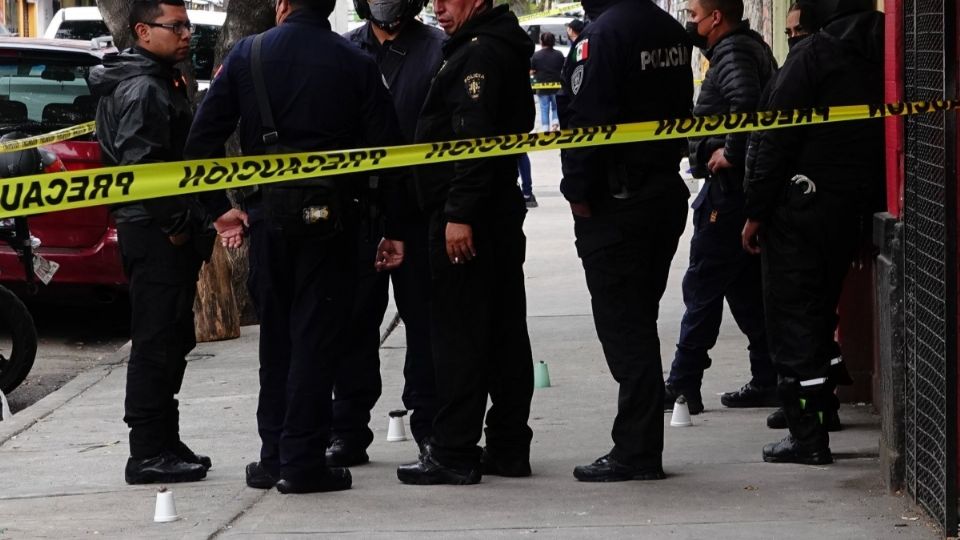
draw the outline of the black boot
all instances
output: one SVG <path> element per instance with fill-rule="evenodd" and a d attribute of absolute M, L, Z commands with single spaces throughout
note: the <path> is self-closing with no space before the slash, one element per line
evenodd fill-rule
<path fill-rule="evenodd" d="M 836 395 L 831 392 L 827 399 L 825 410 L 823 412 L 823 424 L 828 432 L 837 432 L 843 429 L 838 412 L 840 403 Z M 766 420 L 768 428 L 773 429 L 788 429 L 787 419 L 783 409 L 779 408 L 769 415 Z"/>
<path fill-rule="evenodd" d="M 479 467 L 463 469 L 448 467 L 438 462 L 433 456 L 430 450 L 430 446 L 426 444 L 426 452 L 421 453 L 417 462 L 397 467 L 397 477 L 402 483 L 416 485 L 437 485 L 441 484 L 460 485 L 469 485 L 479 483 L 482 475 Z"/>
<path fill-rule="evenodd" d="M 206 477 L 206 469 L 200 464 L 186 462 L 170 451 L 166 451 L 156 456 L 141 459 L 129 458 L 125 468 L 125 479 L 128 484 L 172 483 L 183 482 L 193 482 L 201 480 Z"/>
<path fill-rule="evenodd" d="M 760 386 L 750 381 L 737 391 L 724 393 L 721 397 L 721 402 L 723 406 L 733 408 L 776 407 L 780 405 L 780 401 L 777 395 L 775 386 L 765 387 Z"/>
<path fill-rule="evenodd" d="M 672 411 L 676 401 L 682 394 L 686 399 L 690 415 L 698 415 L 704 411 L 704 407 L 701 393 L 699 389 L 686 389 L 680 390 L 669 384 L 665 384 L 664 401 L 664 412 Z"/>
<path fill-rule="evenodd" d="M 287 478 L 279 480 L 276 485 L 277 490 L 283 494 L 300 494 L 349 490 L 352 486 L 352 476 L 348 468 L 330 467 L 318 475 L 304 478 Z"/>
<path fill-rule="evenodd" d="M 369 457 L 364 447 L 357 444 L 353 444 L 342 438 L 334 438 L 330 443 L 326 451 L 326 462 L 328 466 L 337 467 L 351 467 L 369 463 Z"/>
<path fill-rule="evenodd" d="M 246 483 L 249 487 L 257 489 L 270 489 L 277 485 L 278 479 L 277 475 L 271 474 L 264 465 L 260 461 L 249 463 L 246 467 Z"/>
<path fill-rule="evenodd" d="M 796 463 L 812 465 L 822 465 L 832 463 L 832 455 L 829 448 L 829 436 L 822 419 L 823 402 L 821 386 L 811 390 L 802 390 L 797 380 L 784 378 L 779 385 L 779 392 L 784 405 L 783 409 L 787 420 L 790 433 L 780 442 L 766 445 L 763 450 L 763 458 L 764 462 L 783 463 Z"/>
<path fill-rule="evenodd" d="M 186 444 L 179 440 L 178 439 L 173 448 L 169 449 L 185 462 L 199 464 L 206 470 L 212 469 L 212 460 L 207 456 L 194 453 Z"/>

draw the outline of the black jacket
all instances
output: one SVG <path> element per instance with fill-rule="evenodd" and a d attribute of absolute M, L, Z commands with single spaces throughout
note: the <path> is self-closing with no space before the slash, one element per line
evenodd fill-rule
<path fill-rule="evenodd" d="M 502 5 L 476 16 L 465 23 L 443 46 L 445 63 L 435 77 L 420 116 L 416 137 L 416 142 L 432 142 L 530 132 L 533 126 L 534 108 L 529 78 L 529 60 L 534 45 L 507 7 Z M 426 211 L 442 208 L 449 222 L 472 223 L 492 214 L 522 214 L 525 210 L 521 193 L 517 185 L 517 157 L 511 155 L 422 166 L 417 168 L 417 187 L 421 205 Z"/>
<path fill-rule="evenodd" d="M 570 91 L 570 101 L 567 112 L 567 128 L 689 117 L 691 112 L 693 80 L 690 62 L 692 48 L 687 34 L 679 23 L 650 0 L 605 0 L 601 2 L 587 2 L 584 7 L 594 20 L 583 30 L 573 53 L 575 64 L 564 66 L 565 84 Z M 562 154 L 563 178 L 560 189 L 570 202 L 595 202 L 625 189 L 635 198 L 654 197 L 677 187 L 647 178 L 648 173 L 676 173 L 686 143 L 683 139 L 590 147 L 566 150 Z"/>
<path fill-rule="evenodd" d="M 402 139 L 391 98 L 379 69 L 370 57 L 332 31 L 327 17 L 307 8 L 301 8 L 290 14 L 283 24 L 265 32 L 262 44 L 262 67 L 271 109 L 279 137 L 278 147 L 305 151 L 332 150 L 402 144 Z M 238 131 L 241 149 L 245 155 L 264 155 L 268 149 L 262 138 L 264 133 L 251 74 L 251 55 L 253 35 L 238 42 L 229 53 L 197 111 L 184 154 L 189 158 L 221 157 L 225 154 L 224 144 L 234 130 Z M 341 178 L 339 183 L 348 189 L 363 178 Z M 259 209 L 255 201 L 250 205 L 251 219 L 259 219 Z"/>
<path fill-rule="evenodd" d="M 743 21 L 740 26 L 723 37 L 712 47 L 703 52 L 710 62 L 710 66 L 704 78 L 694 112 L 698 116 L 757 110 L 764 87 L 776 72 L 776 62 L 770 49 L 759 34 L 751 30 L 747 21 Z M 690 162 L 693 176 L 700 178 L 711 177 L 707 164 L 713 152 L 720 148 L 724 148 L 724 156 L 734 167 L 725 171 L 731 178 L 730 186 L 740 190 L 742 185 L 748 133 L 690 139 L 689 144 Z"/>
<path fill-rule="evenodd" d="M 96 115 L 97 133 L 105 165 L 125 165 L 177 161 L 183 159 L 183 149 L 191 123 L 191 109 L 183 80 L 178 70 L 143 49 L 135 47 L 116 54 L 105 55 L 102 66 L 95 67 L 90 74 L 91 91 L 100 98 Z M 222 192 L 202 195 L 208 207 L 199 206 L 200 197 L 188 196 L 170 197 L 117 205 L 112 208 L 113 217 L 119 223 L 156 221 L 167 234 L 178 234 L 196 228 L 205 229 L 210 225 L 210 213 L 219 215 L 229 209 L 229 204 Z"/>
<path fill-rule="evenodd" d="M 405 143 L 413 143 L 419 115 L 434 76 L 443 62 L 442 45 L 446 38 L 444 32 L 413 19 L 405 24 L 396 39 L 380 44 L 373 32 L 370 22 L 345 34 L 346 38 L 376 61 L 390 90 Z M 412 174 L 406 174 L 406 180 L 395 195 L 404 202 L 401 208 L 403 221 L 416 220 L 417 201 L 415 185 Z"/>
<path fill-rule="evenodd" d="M 748 218 L 765 220 L 782 200 L 789 181 L 795 174 L 803 174 L 815 183 L 818 196 L 840 196 L 856 202 L 866 214 L 883 206 L 883 123 L 880 119 L 815 125 L 765 131 L 760 134 L 754 162 L 745 181 Z M 883 103 L 883 15 L 878 12 L 865 12 L 836 19 L 824 27 L 820 32 L 796 45 L 791 51 L 774 84 L 769 105 L 770 109 L 788 109 L 809 107 Z"/>

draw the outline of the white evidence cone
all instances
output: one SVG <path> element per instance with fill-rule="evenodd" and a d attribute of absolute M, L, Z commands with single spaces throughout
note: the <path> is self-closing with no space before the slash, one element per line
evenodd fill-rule
<path fill-rule="evenodd" d="M 162 486 L 157 493 L 154 521 L 159 523 L 176 521 L 179 517 L 177 513 L 173 495 L 173 492 Z"/>
<path fill-rule="evenodd" d="M 688 405 L 685 398 L 681 395 L 677 400 L 674 406 L 670 424 L 673 427 L 687 427 L 692 426 L 692 423 Z"/>
<path fill-rule="evenodd" d="M 387 442 L 399 442 L 407 440 L 403 419 L 407 411 L 403 410 L 397 410 L 389 412 L 389 420 L 387 436 Z"/>

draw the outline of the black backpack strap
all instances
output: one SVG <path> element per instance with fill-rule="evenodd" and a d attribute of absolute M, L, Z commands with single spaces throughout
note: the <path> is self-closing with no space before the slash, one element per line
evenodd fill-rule
<path fill-rule="evenodd" d="M 276 153 L 279 136 L 275 125 L 263 75 L 261 51 L 262 47 L 263 33 L 256 35 L 252 44 L 251 71 L 263 132 L 262 139 L 269 153 Z"/>

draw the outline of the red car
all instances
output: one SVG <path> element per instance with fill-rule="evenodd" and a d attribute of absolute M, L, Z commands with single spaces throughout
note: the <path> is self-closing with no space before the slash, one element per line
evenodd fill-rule
<path fill-rule="evenodd" d="M 87 82 L 90 69 L 101 63 L 102 55 L 113 50 L 101 48 L 94 41 L 0 37 L 0 135 L 16 131 L 28 135 L 35 135 L 94 120 L 97 100 L 91 95 Z M 106 206 L 43 214 L 29 219 L 30 232 L 42 242 L 38 254 L 61 265 L 48 288 L 61 292 L 76 288 L 95 293 L 105 300 L 113 298 L 117 292 L 125 290 L 127 281 L 122 271 L 116 229 Z M 100 148 L 92 134 L 40 148 L 47 156 L 56 155 L 47 170 L 74 170 L 101 167 Z M 23 269 L 11 249 L 2 246 L 0 250 L 0 282 L 19 290 L 23 282 Z"/>

